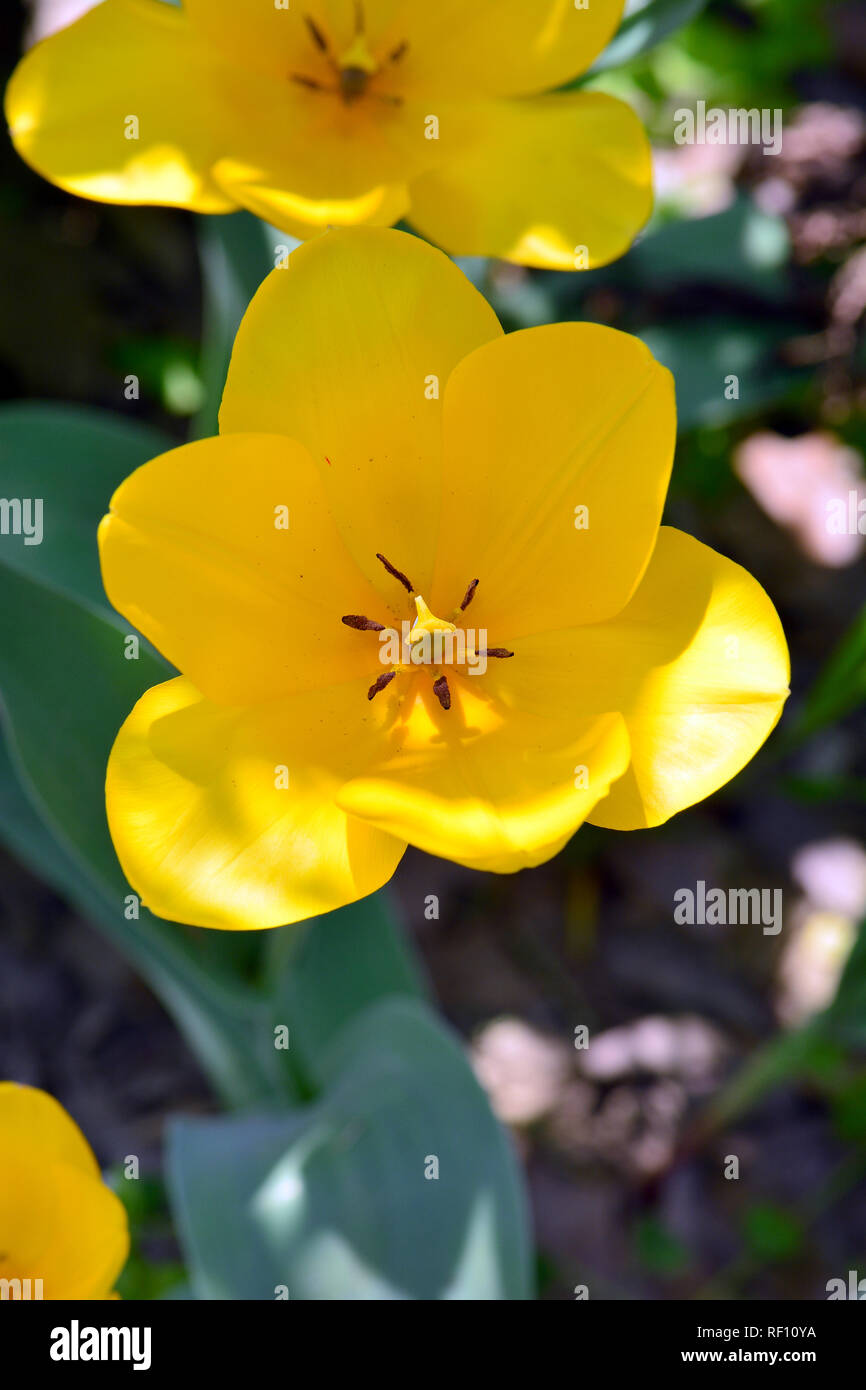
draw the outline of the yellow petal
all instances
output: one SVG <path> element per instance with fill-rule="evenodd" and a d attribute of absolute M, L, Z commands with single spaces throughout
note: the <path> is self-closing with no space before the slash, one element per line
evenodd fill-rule
<path fill-rule="evenodd" d="M 613 620 L 582 629 L 527 637 L 517 644 L 521 659 L 499 664 L 490 678 L 502 703 L 536 711 L 571 700 L 573 707 L 586 711 L 620 709 L 626 721 L 631 745 L 630 769 L 588 816 L 593 824 L 624 830 L 653 826 L 713 793 L 737 774 L 755 754 L 777 723 L 787 694 L 789 667 L 785 638 L 776 611 L 763 589 L 744 569 L 680 531 L 662 527 L 646 576 L 627 608 Z"/>
<path fill-rule="evenodd" d="M 45 39 L 28 52 L 16 69 L 6 91 L 5 110 L 15 148 L 39 173 L 65 189 L 88 198 L 127 203 L 157 203 L 182 206 L 203 212 L 225 212 L 237 205 L 211 178 L 212 164 L 224 151 L 224 124 L 220 94 L 220 62 L 195 41 L 181 11 L 155 0 L 106 0 L 65 29 Z"/>
<path fill-rule="evenodd" d="M 498 256 L 529 265 L 564 270 L 587 269 L 607 263 L 624 254 L 648 218 L 652 207 L 652 169 L 649 143 L 640 121 L 626 104 L 602 93 L 578 93 L 513 101 L 484 102 L 443 112 L 440 127 L 441 161 L 436 168 L 412 180 L 409 220 L 427 237 L 454 253 Z"/>
<path fill-rule="evenodd" d="M 785 635 L 774 607 L 764 590 L 746 570 L 679 531 L 664 528 L 645 578 L 632 603 L 616 622 L 627 651 L 641 654 L 631 671 L 629 698 L 622 703 L 633 751 L 629 772 L 591 816 L 593 823 L 621 830 L 658 825 L 727 784 L 752 758 L 778 723 L 788 692 L 790 665 Z M 652 652 L 653 672 L 639 673 Z M 597 655 L 589 648 L 584 653 L 591 664 Z"/>
<path fill-rule="evenodd" d="M 309 198 L 277 186 L 277 176 L 270 170 L 263 170 L 224 158 L 218 168 L 219 176 L 238 203 L 270 224 L 298 240 L 305 240 L 333 226 L 391 226 L 402 219 L 409 208 L 410 198 L 408 187 L 403 184 L 380 184 L 354 198 L 343 197 Z"/>
<path fill-rule="evenodd" d="M 92 1152 L 74 1122 L 52 1097 L 41 1091 L 9 1082 L 0 1084 L 0 1278 L 41 1280 L 44 1299 L 107 1299 L 128 1254 L 129 1243 L 126 1216 L 120 1200 L 105 1186 Z"/>
<path fill-rule="evenodd" d="M 300 71 L 317 77 L 326 64 L 311 29 L 310 20 L 328 43 L 334 57 L 339 58 L 351 42 L 354 31 L 354 0 L 302 0 L 293 0 L 285 7 L 278 7 L 273 0 L 260 0 L 256 3 L 240 3 L 236 0 L 184 0 L 184 8 L 197 34 L 233 60 L 265 73 L 280 75 Z M 366 0 L 367 29 L 378 44 L 381 27 L 382 0 Z M 387 4 L 394 8 L 393 0 L 383 0 Z"/>
<path fill-rule="evenodd" d="M 484 691 L 486 677 L 457 676 L 448 672 L 453 706 L 442 712 L 427 688 L 385 755 L 342 788 L 337 799 L 346 810 L 432 854 L 486 871 L 511 872 L 540 863 L 557 853 L 628 764 L 628 742 L 622 720 L 617 715 L 584 719 L 579 712 L 547 708 L 542 715 L 512 709 L 507 712 Z"/>
<path fill-rule="evenodd" d="M 365 229 L 332 232 L 295 250 L 287 268 L 273 271 L 252 301 L 238 333 L 219 418 L 223 433 L 252 430 L 287 434 L 305 444 L 322 474 L 332 514 L 356 562 L 387 599 L 400 592 L 374 557 L 380 551 L 424 593 L 432 573 L 440 508 L 442 396 L 453 368 L 468 352 L 502 334 L 497 319 L 486 302 L 446 257 L 416 238 L 393 230 Z"/>
<path fill-rule="evenodd" d="M 391 878 L 405 847 L 398 840 L 346 815 L 333 800 L 343 778 L 366 765 L 379 742 L 388 707 L 366 701 L 367 680 L 313 692 L 245 710 L 211 705 L 182 677 L 151 689 L 142 697 L 120 731 L 109 760 L 106 794 L 109 825 L 118 857 L 132 887 L 154 914 L 199 926 L 229 929 L 270 928 L 325 913 L 370 894 Z"/>
<path fill-rule="evenodd" d="M 109 600 L 211 699 L 228 703 L 252 703 L 365 675 L 376 660 L 375 639 L 344 627 L 341 616 L 354 613 L 386 622 L 381 596 L 367 583 L 349 555 L 331 517 L 322 478 L 303 447 L 283 436 L 240 434 L 204 440 L 173 450 L 138 469 L 118 489 L 98 533 L 103 577 Z"/>
<path fill-rule="evenodd" d="M 100 1178 L 100 1169 L 90 1146 L 81 1131 L 63 1107 L 50 1095 L 33 1087 L 8 1081 L 0 1083 L 0 1142 L 4 1155 L 10 1152 L 23 1152 L 28 1147 L 44 1157 L 76 1169 L 87 1177 Z"/>
<path fill-rule="evenodd" d="M 406 2 L 392 21 L 390 38 L 402 34 L 411 44 L 406 75 L 419 85 L 452 90 L 482 90 L 503 95 L 538 92 L 558 86 L 587 70 L 619 27 L 625 0 L 593 0 L 582 10 L 571 0 L 447 0 L 431 4 Z"/>
<path fill-rule="evenodd" d="M 570 627 L 607 618 L 624 606 L 638 583 L 654 546 L 676 441 L 672 378 L 635 337 L 595 325 L 573 322 L 513 333 L 472 353 L 453 373 L 446 392 L 442 537 L 431 604 L 435 613 L 450 613 L 472 578 L 481 581 L 466 620 L 487 630 L 490 645 L 510 645 L 523 633 Z"/>
<path fill-rule="evenodd" d="M 440 162 L 443 152 L 439 143 L 424 138 L 424 106 L 408 100 L 395 105 L 368 99 L 347 106 L 336 94 L 311 90 L 282 75 L 276 79 L 235 68 L 223 82 L 224 121 L 230 126 L 212 175 L 230 197 L 287 231 L 298 225 L 306 237 L 330 224 L 385 224 L 389 216 L 396 221 L 408 205 L 407 180 Z"/>

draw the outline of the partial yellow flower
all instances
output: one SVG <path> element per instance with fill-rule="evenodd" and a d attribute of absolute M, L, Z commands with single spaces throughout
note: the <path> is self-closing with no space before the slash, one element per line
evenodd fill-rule
<path fill-rule="evenodd" d="M 330 225 L 391 224 L 405 217 L 427 237 L 454 253 L 500 256 L 531 265 L 568 269 L 602 265 L 624 254 L 651 211 L 651 160 L 645 132 L 628 105 L 600 93 L 543 94 L 586 71 L 618 27 L 625 0 L 596 0 L 581 10 L 570 0 L 291 0 L 186 0 L 182 10 L 157 0 L 106 0 L 70 26 L 36 45 L 19 64 L 6 91 L 6 114 L 16 149 L 40 174 L 73 193 L 104 201 L 177 205 L 210 214 L 245 208 L 303 240 Z"/>
<path fill-rule="evenodd" d="M 128 1257 L 129 1241 L 126 1215 L 122 1203 L 103 1181 L 97 1161 L 81 1132 L 62 1106 L 44 1091 L 11 1082 L 0 1082 L 0 1299 L 107 1300 Z"/>
<path fill-rule="evenodd" d="M 329 232 L 299 249 L 258 291 L 239 330 L 222 404 L 220 437 L 178 448 L 140 468 L 118 489 L 99 531 L 103 577 L 110 599 L 184 674 L 145 693 L 118 736 L 107 771 L 107 810 L 114 843 L 129 881 L 156 914 L 213 928 L 269 927 L 322 913 L 368 894 L 390 878 L 407 843 L 473 867 L 507 873 L 551 858 L 585 819 L 624 830 L 656 824 L 722 786 L 751 758 L 778 720 L 789 678 L 786 645 L 777 615 L 762 588 L 742 569 L 679 531 L 659 527 L 675 442 L 674 383 L 638 339 L 594 324 L 568 323 L 504 335 L 490 307 L 443 254 L 399 231 Z"/>

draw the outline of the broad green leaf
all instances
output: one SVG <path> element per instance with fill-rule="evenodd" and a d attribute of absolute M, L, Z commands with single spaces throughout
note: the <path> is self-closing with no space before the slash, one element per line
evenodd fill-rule
<path fill-rule="evenodd" d="M 672 372 L 676 385 L 678 426 L 683 432 L 699 426 L 715 426 L 729 424 L 785 397 L 797 384 L 798 374 L 778 364 L 775 354 L 788 333 L 777 325 L 758 325 L 746 320 L 710 320 L 699 323 L 690 321 L 668 323 L 642 330 L 639 335 L 656 358 Z"/>
<path fill-rule="evenodd" d="M 104 813 L 105 767 L 113 738 L 121 723 L 145 689 L 166 679 L 170 673 L 145 650 L 136 661 L 124 659 L 125 635 L 119 624 L 79 605 L 37 582 L 8 571 L 0 577 L 3 601 L 0 605 L 0 686 L 13 747 L 61 835 L 116 893 L 119 906 L 127 889 L 111 845 Z"/>
<path fill-rule="evenodd" d="M 10 755 L 5 739 L 0 735 L 0 843 L 29 869 L 43 879 L 56 891 L 68 899 L 74 897 L 81 888 L 82 874 L 74 858 L 49 832 L 25 794 Z"/>
<path fill-rule="evenodd" d="M 624 64 L 652 48 L 691 20 L 706 7 L 707 0 L 630 0 L 620 29 L 590 71 L 594 74 Z"/>
<path fill-rule="evenodd" d="M 198 219 L 200 255 L 203 279 L 203 326 L 200 371 L 206 396 L 194 424 L 193 437 L 209 437 L 218 433 L 218 413 L 234 340 L 243 315 L 261 282 L 274 267 L 274 243 L 293 246 L 292 238 L 274 232 L 251 214 L 245 211 L 221 216 L 203 216 Z"/>
<path fill-rule="evenodd" d="M 290 1027 L 291 1049 L 302 1072 L 316 1086 L 323 1081 L 322 1060 L 332 1039 L 354 1018 L 376 1001 L 394 995 L 423 998 L 424 992 L 419 973 L 393 917 L 386 891 L 300 926 L 292 932 L 269 933 L 270 954 L 268 984 L 275 1025 L 283 1023 Z"/>
<path fill-rule="evenodd" d="M 175 441 L 147 426 L 104 412 L 47 403 L 0 406 L 0 499 L 41 500 L 43 537 L 40 544 L 26 544 L 23 536 L 0 535 L 0 565 L 81 600 L 101 612 L 110 612 L 101 581 L 96 544 L 96 528 L 117 486 L 136 468 L 174 446 Z"/>
<path fill-rule="evenodd" d="M 790 238 L 784 218 L 762 211 L 748 197 L 740 196 L 729 208 L 710 216 L 669 222 L 638 242 L 625 260 L 613 268 L 623 272 L 644 289 L 649 285 L 656 291 L 675 288 L 691 281 L 746 291 L 763 299 L 777 299 L 786 293 L 786 267 L 790 253 Z"/>
<path fill-rule="evenodd" d="M 460 1047 L 419 1001 L 386 1000 L 370 1008 L 343 1031 L 323 1063 L 328 1085 L 318 1102 L 294 1113 L 176 1121 L 169 1133 L 168 1184 L 195 1294 L 202 1299 L 272 1300 L 284 1286 L 292 1300 L 523 1299 L 532 1294 L 527 1217 L 517 1165 L 507 1137 L 495 1119 Z"/>

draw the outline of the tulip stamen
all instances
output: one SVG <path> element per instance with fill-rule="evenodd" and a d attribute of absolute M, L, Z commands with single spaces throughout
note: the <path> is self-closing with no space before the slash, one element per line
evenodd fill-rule
<path fill-rule="evenodd" d="M 335 91 L 336 89 L 327 87 L 322 83 L 315 79 L 299 74 L 292 74 L 291 80 L 300 85 L 312 90 L 320 92 Z"/>
<path fill-rule="evenodd" d="M 367 698 L 370 702 L 395 679 L 397 673 L 395 670 L 381 674 L 367 692 Z"/>
<path fill-rule="evenodd" d="M 399 581 L 407 591 L 410 594 L 414 593 L 414 587 L 412 583 L 405 574 L 400 571 L 389 562 L 383 554 L 377 552 L 376 557 L 391 576 Z"/>
<path fill-rule="evenodd" d="M 448 711 L 451 707 L 451 696 L 449 684 L 446 676 L 442 675 L 434 682 L 433 691 L 444 711 Z"/>
<path fill-rule="evenodd" d="M 313 91 L 334 93 L 340 96 L 346 105 L 351 105 L 366 95 L 386 105 L 400 106 L 404 104 L 402 97 L 386 93 L 368 92 L 369 84 L 380 70 L 380 64 L 372 55 L 367 45 L 365 12 L 361 0 L 355 0 L 355 25 L 353 42 L 341 58 L 336 55 L 327 36 L 311 16 L 305 15 L 304 20 L 315 47 L 327 60 L 336 77 L 336 86 L 331 86 L 301 74 L 292 74 L 292 80 Z M 408 41 L 402 41 L 385 60 L 390 63 L 399 62 L 408 50 Z"/>
<path fill-rule="evenodd" d="M 333 57 L 328 40 L 314 20 L 309 15 L 305 15 L 304 19 L 310 33 L 314 42 L 321 52 L 334 62 Z"/>
<path fill-rule="evenodd" d="M 380 653 L 391 669 L 380 675 L 368 690 L 367 697 L 370 701 L 391 683 L 398 674 L 411 674 L 420 666 L 425 667 L 433 679 L 433 691 L 442 709 L 448 712 L 452 706 L 452 694 L 448 679 L 442 670 L 443 663 L 458 668 L 468 664 L 472 674 L 483 673 L 484 667 L 479 670 L 480 661 L 488 659 L 512 659 L 515 652 L 505 647 L 474 648 L 474 630 L 459 630 L 460 615 L 471 604 L 480 582 L 477 578 L 470 581 L 460 606 L 452 616 L 456 621 L 442 620 L 431 611 L 423 597 L 415 593 L 411 580 L 378 551 L 376 557 L 392 577 L 398 580 L 414 599 L 417 615 L 411 627 L 407 621 L 403 625 L 403 637 L 377 621 L 360 614 L 345 614 L 341 620 L 344 625 L 361 632 L 386 633 L 389 641 L 402 641 L 400 653 L 409 652 L 398 659 L 394 654 Z"/>
<path fill-rule="evenodd" d="M 368 631 L 381 632 L 385 630 L 384 625 L 366 617 L 361 615 L 347 615 L 342 617 L 341 622 L 349 627 L 359 631 Z"/>
<path fill-rule="evenodd" d="M 468 608 L 472 601 L 480 581 L 476 578 L 470 582 L 465 595 L 459 607 L 459 611 L 463 612 Z"/>

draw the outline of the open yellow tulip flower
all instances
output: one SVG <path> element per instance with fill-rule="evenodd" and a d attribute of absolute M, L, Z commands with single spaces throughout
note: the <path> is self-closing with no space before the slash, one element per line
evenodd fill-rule
<path fill-rule="evenodd" d="M 104 1184 L 95 1156 L 75 1123 L 57 1101 L 41 1090 L 10 1082 L 0 1082 L 0 1297 L 6 1299 L 107 1300 L 128 1257 L 129 1243 L 126 1213 L 118 1197 Z"/>
<path fill-rule="evenodd" d="M 546 93 L 586 71 L 619 26 L 624 0 L 595 0 L 581 9 L 571 0 L 186 0 L 182 10 L 157 0 L 106 0 L 76 22 L 32 48 L 9 82 L 5 108 L 13 140 L 21 155 L 46 178 L 80 196 L 112 202 L 176 205 L 208 214 L 244 207 L 302 240 L 331 225 L 392 224 L 402 218 L 454 254 L 496 255 L 535 266 L 577 270 L 606 263 L 624 254 L 651 211 L 651 162 L 646 134 L 628 105 L 598 92 Z"/>
<path fill-rule="evenodd" d="M 787 693 L 788 653 L 775 608 L 750 574 L 685 534 L 659 526 L 676 437 L 673 380 L 637 338 L 600 326 L 572 322 L 504 335 L 490 307 L 445 255 L 404 232 L 370 228 L 331 232 L 302 246 L 264 281 L 239 329 L 222 403 L 219 437 L 183 446 L 141 467 L 118 489 L 99 531 L 103 577 L 110 600 L 184 674 L 145 693 L 118 735 L 107 770 L 107 810 L 114 843 L 130 883 L 157 915 L 209 927 L 261 928 L 308 918 L 367 895 L 390 878 L 408 844 L 477 869 L 511 872 L 554 856 L 584 820 L 624 830 L 656 825 L 719 788 L 745 765 L 775 726 Z"/>

